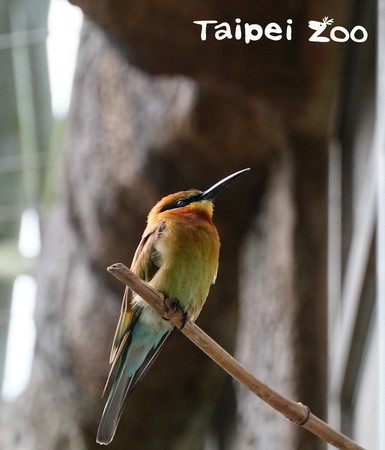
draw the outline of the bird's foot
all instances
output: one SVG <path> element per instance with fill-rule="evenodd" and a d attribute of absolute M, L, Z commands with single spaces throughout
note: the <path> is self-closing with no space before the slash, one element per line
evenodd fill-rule
<path fill-rule="evenodd" d="M 162 319 L 169 320 L 172 318 L 176 318 L 178 321 L 177 327 L 181 330 L 185 325 L 188 318 L 188 314 L 182 308 L 178 299 L 174 298 L 169 298 L 165 296 L 164 301 L 164 306 L 166 314 Z"/>

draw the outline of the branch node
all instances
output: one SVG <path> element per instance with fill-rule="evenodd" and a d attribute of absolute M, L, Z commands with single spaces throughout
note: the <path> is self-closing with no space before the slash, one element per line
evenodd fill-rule
<path fill-rule="evenodd" d="M 304 414 L 302 419 L 297 421 L 296 420 L 296 424 L 300 426 L 304 426 L 308 421 L 310 417 L 311 412 L 309 407 L 299 402 L 296 403 L 304 410 Z"/>

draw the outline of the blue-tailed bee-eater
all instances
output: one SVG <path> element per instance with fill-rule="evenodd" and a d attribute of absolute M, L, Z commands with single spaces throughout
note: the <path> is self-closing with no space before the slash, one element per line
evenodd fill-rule
<path fill-rule="evenodd" d="M 244 169 L 225 178 L 203 192 L 195 189 L 174 193 L 163 198 L 153 207 L 148 216 L 147 225 L 133 259 L 131 270 L 138 276 L 169 299 L 173 299 L 185 313 L 188 318 L 193 321 L 197 318 L 207 297 L 210 287 L 215 281 L 217 274 L 220 242 L 217 230 L 212 220 L 213 210 L 213 201 L 218 193 L 238 177 L 250 169 Z M 128 396 L 146 372 L 174 330 L 174 326 L 163 318 L 141 298 L 126 287 L 123 298 L 121 312 L 114 339 L 110 356 L 111 368 L 106 387 L 109 383 L 110 378 L 114 377 L 97 433 L 97 442 L 101 444 L 109 444 L 113 438 Z"/>

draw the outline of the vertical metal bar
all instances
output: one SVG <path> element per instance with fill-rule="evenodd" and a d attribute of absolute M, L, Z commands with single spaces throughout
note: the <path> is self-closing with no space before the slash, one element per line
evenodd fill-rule
<path fill-rule="evenodd" d="M 385 120 L 385 0 L 378 0 L 378 25 L 377 48 L 377 75 L 376 84 L 377 88 L 376 103 L 376 120 L 375 143 L 377 156 L 378 180 L 378 186 L 377 207 L 378 211 L 377 220 L 377 305 L 379 364 L 379 380 L 378 393 L 379 405 L 378 418 L 379 448 L 385 449 L 385 429 L 384 425 L 385 421 L 385 130 L 384 126 Z"/>
<path fill-rule="evenodd" d="M 340 390 L 337 391 L 330 381 L 332 377 L 332 369 L 335 365 L 336 359 L 336 355 L 335 342 L 341 338 L 335 334 L 340 330 L 341 314 L 341 188 L 342 184 L 341 179 L 341 149 L 339 144 L 334 139 L 329 146 L 329 179 L 328 198 L 329 202 L 328 223 L 328 357 L 329 363 L 328 372 L 329 383 L 328 390 L 328 423 L 333 426 L 339 429 L 341 425 L 340 408 Z"/>

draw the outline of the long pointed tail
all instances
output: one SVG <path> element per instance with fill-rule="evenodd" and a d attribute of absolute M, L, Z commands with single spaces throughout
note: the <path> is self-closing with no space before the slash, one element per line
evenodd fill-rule
<path fill-rule="evenodd" d="M 126 402 L 127 398 L 137 384 L 147 371 L 163 346 L 171 335 L 173 328 L 171 330 L 162 335 L 152 335 L 150 339 L 145 339 L 145 345 L 141 339 L 140 345 L 136 346 L 135 336 L 130 344 L 129 349 L 122 352 L 121 358 L 114 381 L 99 424 L 96 440 L 99 444 L 106 445 L 110 443 L 114 436 Z"/>
<path fill-rule="evenodd" d="M 105 445 L 109 444 L 112 440 L 115 434 L 124 406 L 126 398 L 130 391 L 130 387 L 133 377 L 124 376 L 124 367 L 120 367 L 110 393 L 101 417 L 97 433 L 96 441 L 100 444 Z"/>

